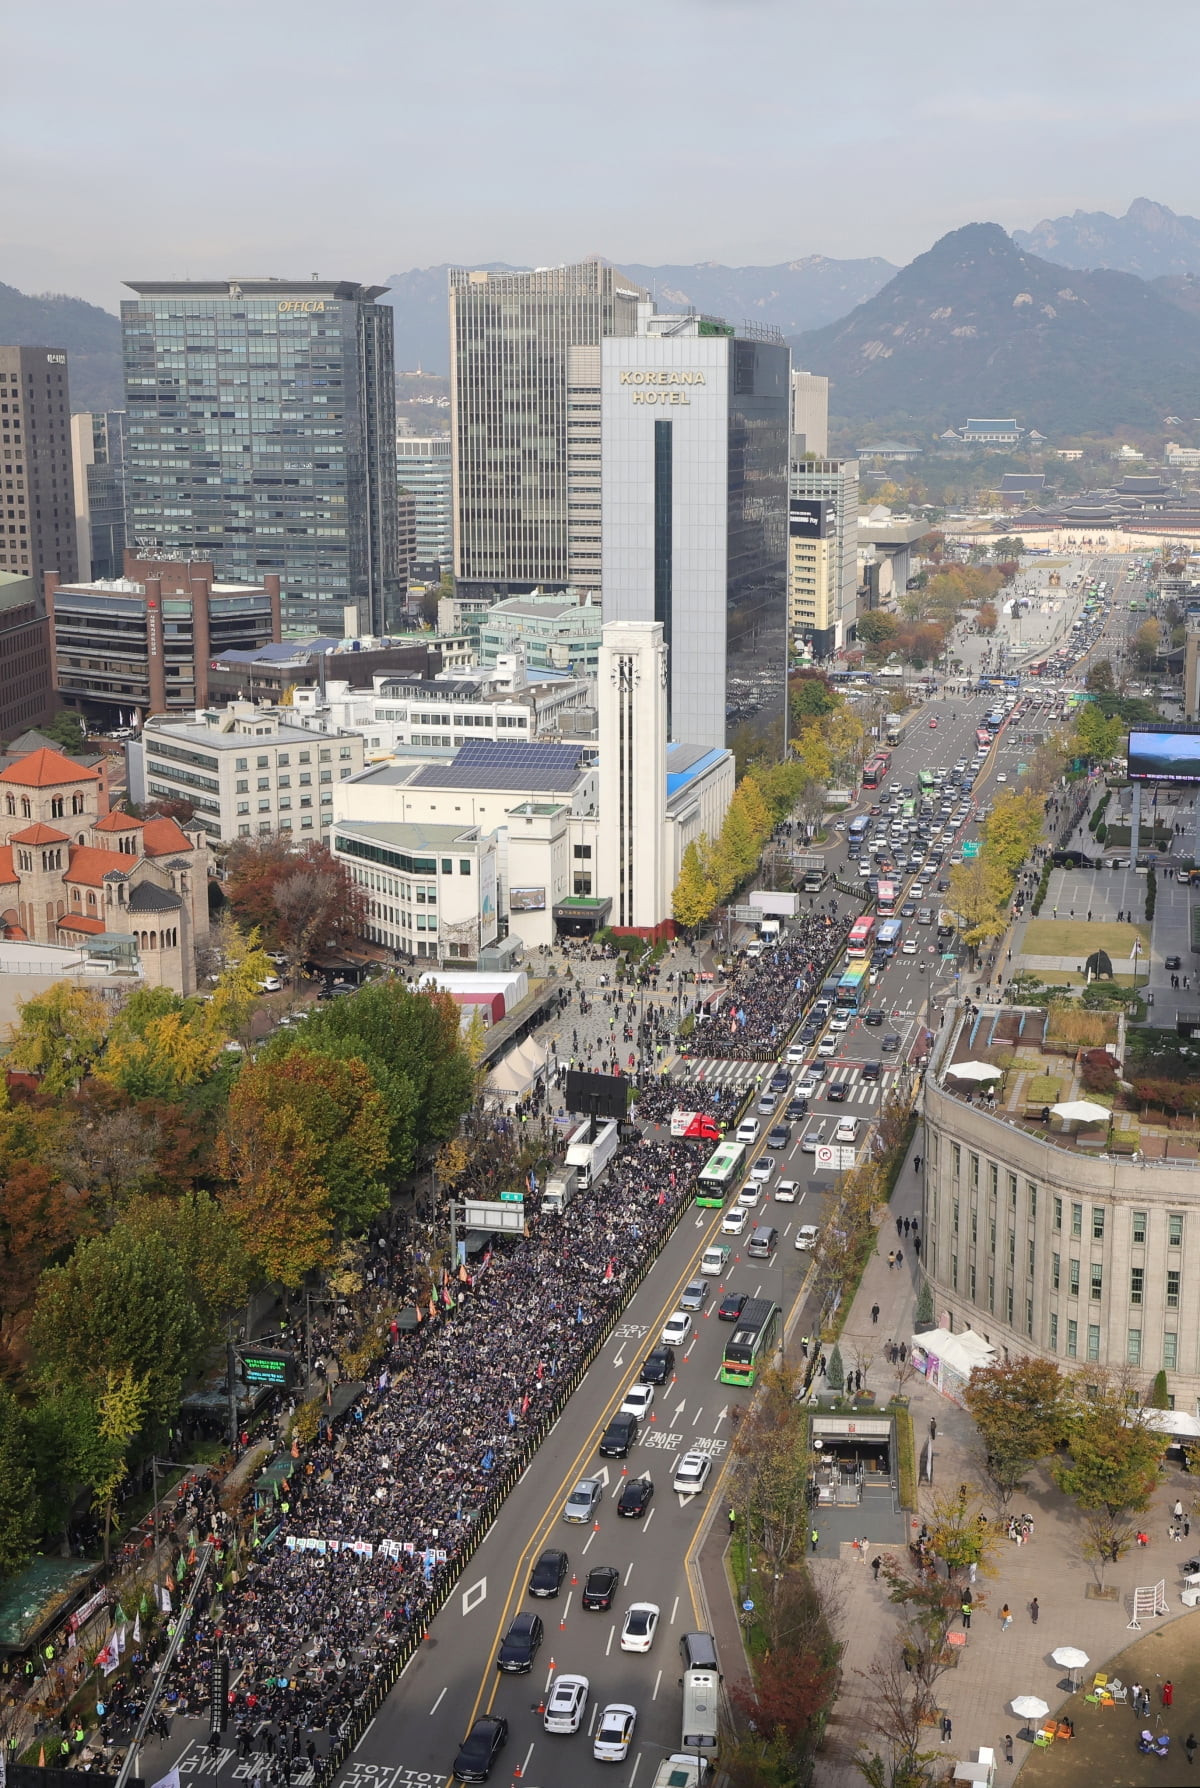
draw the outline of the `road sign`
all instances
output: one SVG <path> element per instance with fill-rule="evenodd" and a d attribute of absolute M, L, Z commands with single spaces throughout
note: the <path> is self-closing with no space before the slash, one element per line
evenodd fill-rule
<path fill-rule="evenodd" d="M 978 841 L 965 841 L 962 846 L 962 853 L 964 860 L 970 860 L 975 858 L 979 855 L 980 845 Z"/>
<path fill-rule="evenodd" d="M 524 1203 L 524 1193 L 520 1191 L 501 1191 L 500 1196 L 501 1201 L 507 1203 Z"/>
<path fill-rule="evenodd" d="M 752 1613 L 755 1609 L 755 1603 L 752 1599 L 746 1598 L 742 1604 L 742 1608 L 745 1613 Z"/>
<path fill-rule="evenodd" d="M 468 1230 L 500 1231 L 519 1234 L 524 1232 L 525 1216 L 523 1203 L 464 1200 L 460 1208 L 462 1224 Z"/>
<path fill-rule="evenodd" d="M 763 912 L 757 907 L 748 904 L 744 905 L 735 905 L 733 909 L 733 917 L 737 923 L 758 923 L 764 916 Z"/>

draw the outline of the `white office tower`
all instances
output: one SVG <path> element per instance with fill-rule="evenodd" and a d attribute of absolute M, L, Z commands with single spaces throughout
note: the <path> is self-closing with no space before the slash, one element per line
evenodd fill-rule
<path fill-rule="evenodd" d="M 793 440 L 793 458 L 808 454 L 824 459 L 828 453 L 828 378 L 794 369 L 791 375 L 791 432 Z"/>
<path fill-rule="evenodd" d="M 671 892 L 664 847 L 667 795 L 667 657 L 662 623 L 654 621 L 622 621 L 604 626 L 599 658 L 598 703 L 600 782 L 598 857 L 602 885 L 613 901 L 609 922 L 614 928 L 655 928 L 669 915 Z"/>

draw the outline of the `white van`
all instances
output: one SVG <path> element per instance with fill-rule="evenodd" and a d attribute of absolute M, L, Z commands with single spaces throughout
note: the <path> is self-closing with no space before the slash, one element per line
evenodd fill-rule
<path fill-rule="evenodd" d="M 718 1746 L 718 1719 L 720 1676 L 716 1671 L 708 1669 L 686 1669 L 683 1678 L 683 1711 L 681 1749 L 693 1754 L 714 1756 Z"/>
<path fill-rule="evenodd" d="M 860 1128 L 860 1119 L 853 1116 L 846 1116 L 839 1119 L 836 1129 L 834 1141 L 838 1144 L 856 1144 Z"/>
<path fill-rule="evenodd" d="M 730 1255 L 730 1249 L 722 1245 L 712 1245 L 706 1249 L 702 1257 L 699 1270 L 703 1276 L 721 1276 L 725 1271 Z"/>

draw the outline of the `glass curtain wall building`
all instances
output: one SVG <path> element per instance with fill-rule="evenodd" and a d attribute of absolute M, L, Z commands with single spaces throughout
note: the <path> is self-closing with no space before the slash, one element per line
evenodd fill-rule
<path fill-rule="evenodd" d="M 777 331 L 732 327 L 709 318 L 657 316 L 646 306 L 637 336 L 606 340 L 602 346 L 603 562 L 602 576 L 604 620 L 658 620 L 669 651 L 670 737 L 710 748 L 724 747 L 741 724 L 770 735 L 772 745 L 783 745 L 787 646 L 787 564 L 790 354 Z"/>
<path fill-rule="evenodd" d="M 568 449 L 568 380 L 572 350 L 596 346 L 607 337 L 631 336 L 636 328 L 638 303 L 647 295 L 616 268 L 593 262 L 527 272 L 450 271 L 451 413 L 454 466 L 455 571 L 461 593 L 487 592 L 499 599 L 538 587 L 562 590 L 570 580 L 568 480 L 571 455 L 591 457 L 600 468 L 599 415 L 595 398 L 588 398 L 595 415 L 579 415 Z"/>
<path fill-rule="evenodd" d="M 174 556 L 213 559 L 222 579 L 259 584 L 268 572 L 280 575 L 284 631 L 344 633 L 343 609 L 357 608 L 357 631 L 380 634 L 394 625 L 403 596 L 398 564 L 393 312 L 376 302 L 386 288 L 344 282 L 247 279 L 227 282 L 126 282 L 138 297 L 121 305 L 127 404 L 126 477 L 130 543 Z"/>

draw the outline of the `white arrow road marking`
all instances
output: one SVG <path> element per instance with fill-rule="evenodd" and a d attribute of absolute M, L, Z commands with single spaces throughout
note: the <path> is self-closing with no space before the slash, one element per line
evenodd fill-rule
<path fill-rule="evenodd" d="M 612 1364 L 614 1368 L 619 1368 L 623 1363 L 625 1355 L 624 1344 L 613 1360 Z"/>
<path fill-rule="evenodd" d="M 462 1594 L 462 1612 L 464 1616 L 470 1613 L 486 1599 L 487 1591 L 487 1580 L 485 1576 Z"/>
<path fill-rule="evenodd" d="M 671 1419 L 671 1427 L 673 1428 L 679 1423 L 681 1416 L 686 1408 L 686 1402 L 681 1402 L 675 1411 Z"/>
<path fill-rule="evenodd" d="M 729 1411 L 727 1405 L 722 1407 L 716 1419 L 715 1428 L 719 1428 L 721 1422 L 727 1419 Z"/>
<path fill-rule="evenodd" d="M 600 1464 L 591 1475 L 606 1488 L 609 1486 L 610 1478 L 608 1469 L 606 1465 Z"/>

